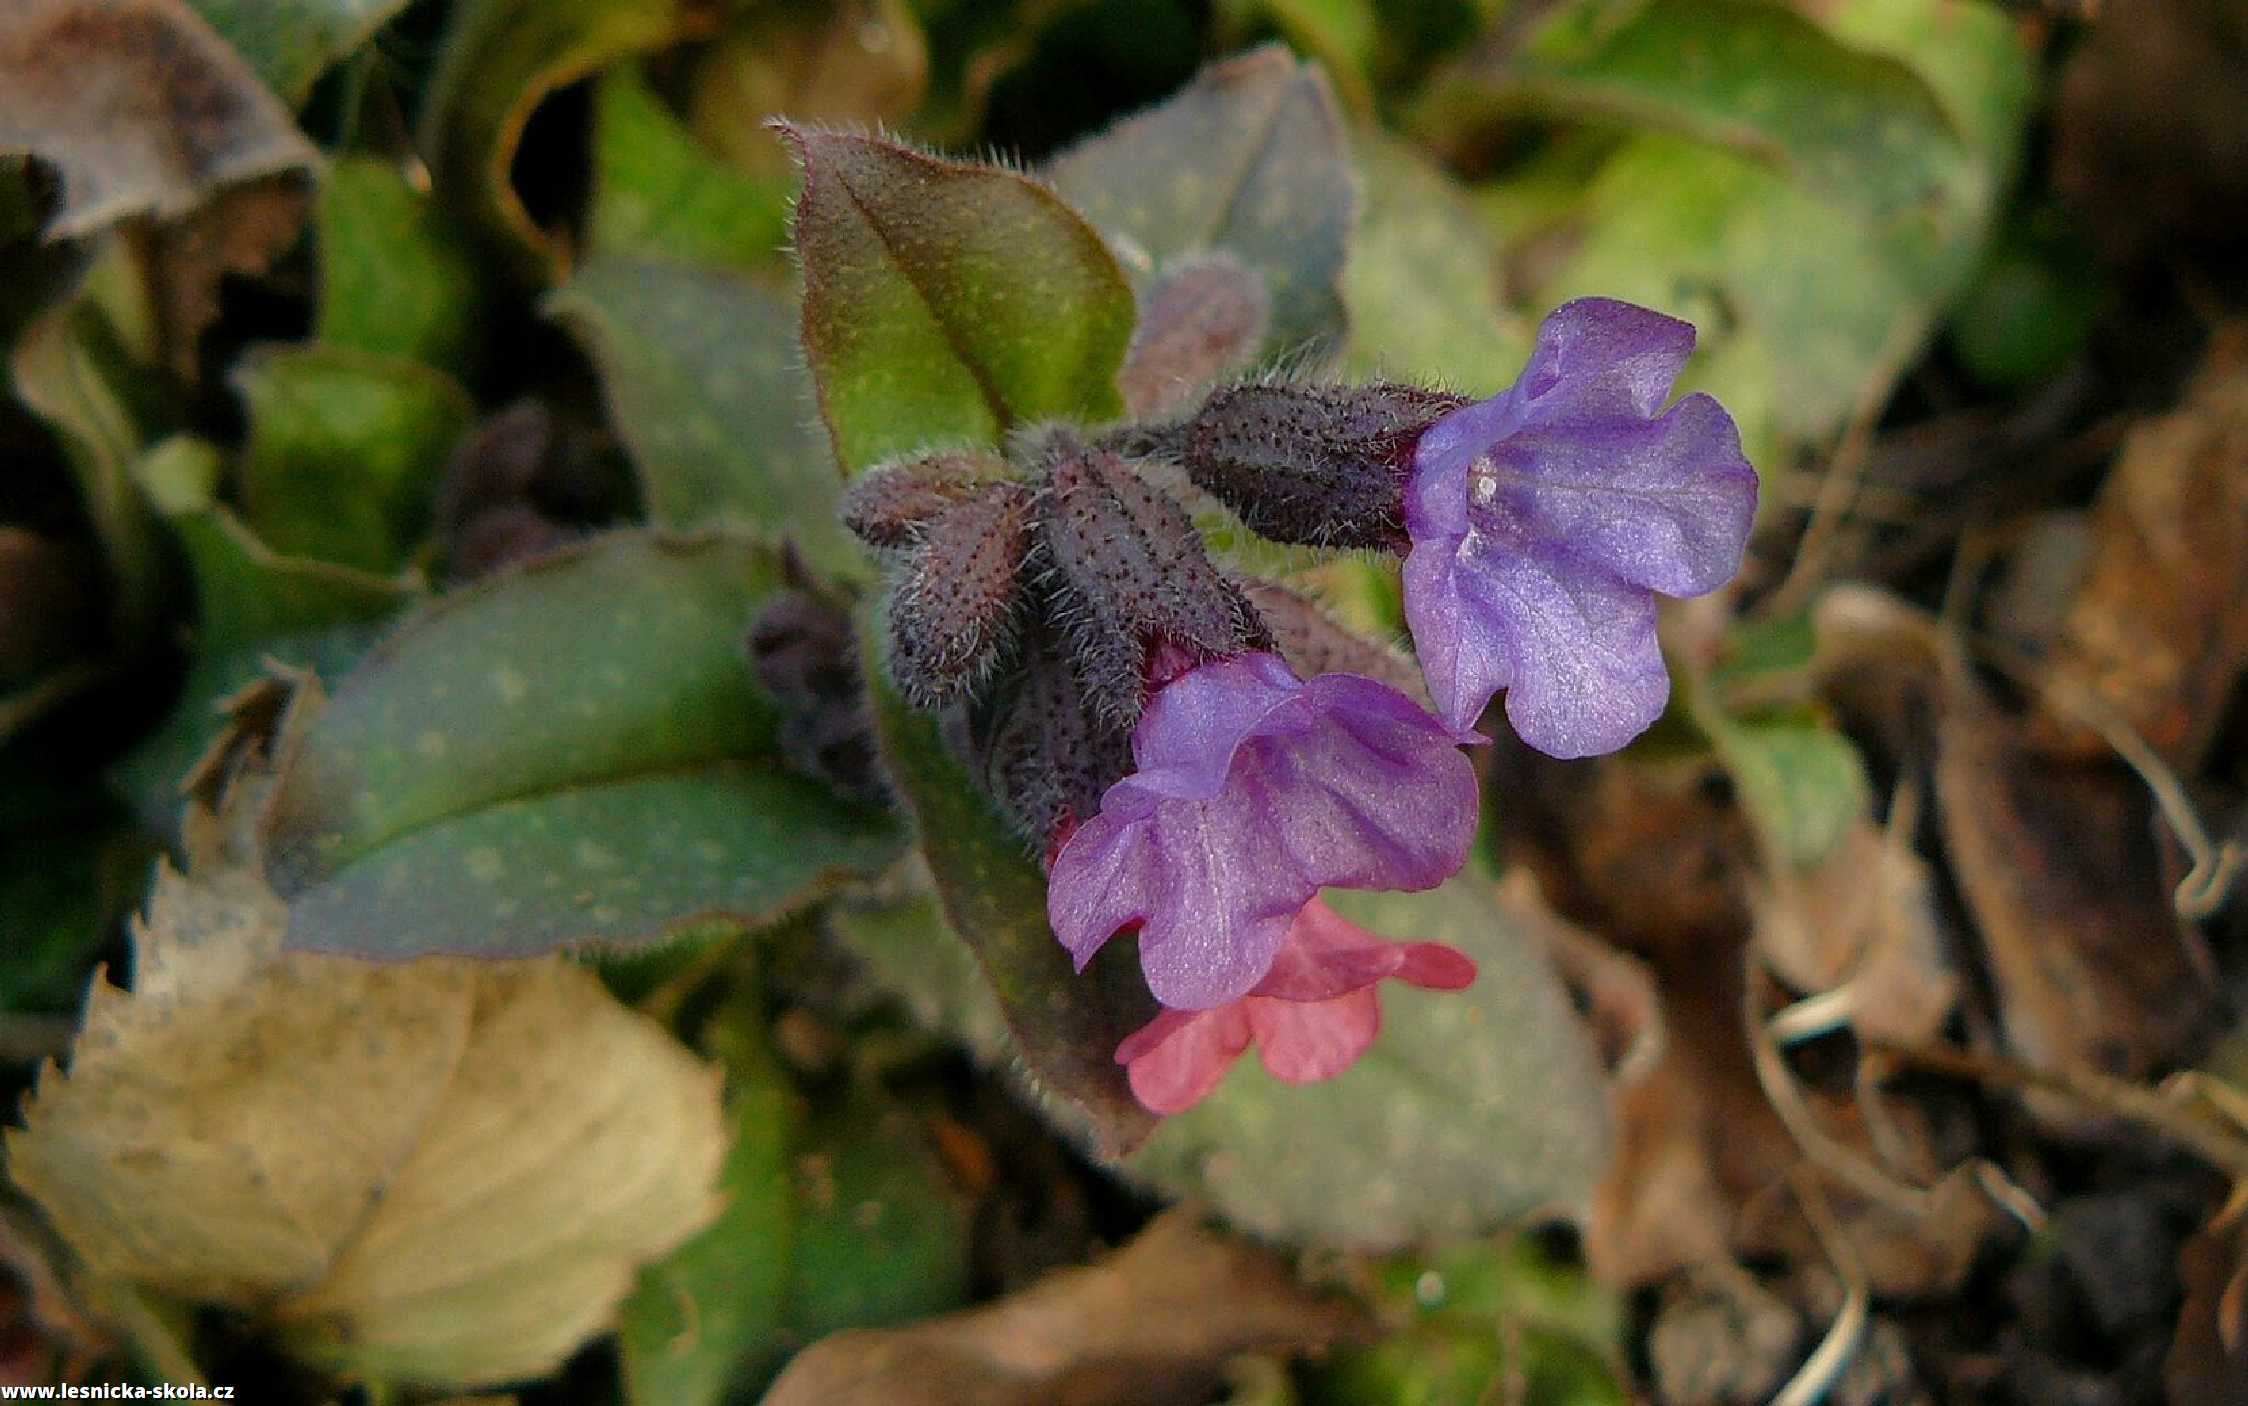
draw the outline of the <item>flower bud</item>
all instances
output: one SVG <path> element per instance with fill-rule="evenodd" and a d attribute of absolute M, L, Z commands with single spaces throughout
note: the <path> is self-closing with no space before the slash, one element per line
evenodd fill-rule
<path fill-rule="evenodd" d="M 998 479 L 935 515 L 921 532 L 895 588 L 890 609 L 892 676 L 910 701 L 922 707 L 937 706 L 965 695 L 994 667 L 1012 640 L 1021 588 L 1020 577 L 1031 547 L 1031 493 L 1023 483 Z"/>
<path fill-rule="evenodd" d="M 1262 278 L 1230 255 L 1215 251 L 1167 269 L 1142 297 L 1138 324 L 1117 384 L 1133 416 L 1167 416 L 1184 407 L 1195 392 L 1247 366 L 1264 339 L 1269 319 L 1269 297 Z"/>
<path fill-rule="evenodd" d="M 1219 500 L 1255 532 L 1276 541 L 1334 548 L 1404 549 L 1406 541 L 1403 513 L 1403 481 L 1419 436 L 1446 413 L 1468 402 L 1462 397 L 1403 385 L 1379 383 L 1361 387 L 1326 387 L 1267 384 L 1242 385 L 1217 392 L 1184 424 L 1154 436 L 1153 446 L 1176 454 L 1192 481 Z"/>
<path fill-rule="evenodd" d="M 1187 514 L 1165 494 L 1145 482 L 1121 455 L 1057 433 L 1045 444 L 1044 488 L 1039 496 L 1037 524 L 1043 564 L 1052 567 L 1052 602 L 1067 634 L 1077 672 L 1098 711 L 1125 724 L 1137 717 L 1148 689 L 1162 680 L 1150 678 L 1150 662 L 1163 663 L 1166 674 L 1203 660 L 1269 647 L 1270 637 L 1248 600 L 1213 566 Z"/>
<path fill-rule="evenodd" d="M 883 550 L 909 547 L 939 514 L 975 495 L 981 487 L 1004 472 L 1004 465 L 986 456 L 967 454 L 939 454 L 869 471 L 858 478 L 843 497 L 841 515 L 846 528 L 870 546 Z"/>
<path fill-rule="evenodd" d="M 805 590 L 787 590 L 774 594 L 755 618 L 746 645 L 755 679 L 779 702 L 782 718 L 779 740 L 782 753 L 797 770 L 824 780 L 850 795 L 874 802 L 887 802 L 888 794 L 875 753 L 871 724 L 865 710 L 856 641 L 849 618 L 842 610 Z"/>
<path fill-rule="evenodd" d="M 1103 793 L 1132 769 L 1128 729 L 1094 711 L 1069 662 L 1065 640 L 1042 623 L 1028 630 L 1016 669 L 996 683 L 972 713 L 968 751 L 981 781 L 1022 832 L 1050 854 L 1079 823 L 1097 813 Z"/>

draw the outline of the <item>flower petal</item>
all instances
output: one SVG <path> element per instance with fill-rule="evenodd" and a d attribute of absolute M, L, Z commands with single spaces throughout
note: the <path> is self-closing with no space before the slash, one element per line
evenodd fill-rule
<path fill-rule="evenodd" d="M 1660 410 L 1695 347 L 1696 331 L 1691 324 L 1634 304 L 1606 298 L 1582 298 L 1558 307 L 1541 322 L 1533 351 L 1514 389 L 1527 422 L 1547 424 L 1587 419 L 1648 418 Z"/>
<path fill-rule="evenodd" d="M 1474 831 L 1477 796 L 1473 768 L 1457 747 L 1469 735 L 1447 727 L 1395 688 L 1356 675 L 1325 675 L 1301 685 L 1274 656 L 1251 656 L 1198 667 L 1160 692 L 1135 732 L 1135 752 L 1147 768 L 1111 786 L 1099 814 L 1073 834 L 1055 859 L 1049 882 L 1049 921 L 1081 967 L 1115 931 L 1138 922 L 1142 965 L 1156 998 L 1167 1006 L 1204 1010 L 1241 997 L 1265 976 L 1292 920 L 1323 886 L 1425 890 L 1462 866 Z M 1206 777 L 1218 755 L 1226 761 L 1214 788 Z M 1189 692 L 1181 708 L 1163 706 L 1180 688 Z"/>
<path fill-rule="evenodd" d="M 1225 783 L 1237 749 L 1251 739 L 1309 724 L 1302 701 L 1305 686 L 1276 654 L 1257 652 L 1204 664 L 1185 673 L 1156 692 L 1133 731 L 1134 774 L 1126 779 L 1133 791 L 1182 799 L 1204 799 L 1216 795 Z"/>
<path fill-rule="evenodd" d="M 1128 1082 L 1136 1098 L 1149 1110 L 1163 1116 L 1185 1111 L 1213 1091 L 1252 1039 L 1248 1014 L 1239 1005 L 1193 1014 L 1167 1011 L 1122 1043 L 1116 1055 L 1126 1066 Z M 1142 1036 L 1163 1027 L 1152 1041 L 1142 1042 Z"/>
<path fill-rule="evenodd" d="M 1472 534 L 1458 549 L 1451 583 L 1465 607 L 1457 623 L 1469 646 L 1458 652 L 1480 666 L 1473 685 L 1437 690 L 1464 702 L 1487 682 L 1507 688 L 1507 717 L 1524 742 L 1557 758 L 1588 757 L 1620 748 L 1654 722 L 1668 700 L 1669 681 L 1656 638 L 1652 595 L 1564 552 L 1511 531 Z"/>
<path fill-rule="evenodd" d="M 1423 989 L 1446 991 L 1460 990 L 1472 985 L 1477 975 L 1476 963 L 1464 954 L 1444 944 L 1423 942 L 1403 945 L 1401 959 L 1394 975 L 1396 979 Z"/>
<path fill-rule="evenodd" d="M 1373 985 L 1397 970 L 1405 959 L 1407 949 L 1349 922 L 1318 897 L 1314 896 L 1296 916 L 1268 972 L 1252 991 L 1251 996 L 1298 1002 L 1327 1000 Z"/>
<path fill-rule="evenodd" d="M 1300 1002 L 1251 997 L 1241 1003 L 1265 1068 L 1277 1079 L 1294 1084 L 1317 1082 L 1343 1073 L 1372 1045 L 1380 1030 L 1381 1015 L 1375 988 L 1366 987 L 1331 1000 Z"/>
<path fill-rule="evenodd" d="M 1572 555 L 1596 563 L 1626 581 L 1676 596 L 1695 596 L 1714 589 L 1737 574 L 1756 507 L 1757 475 L 1743 455 L 1736 426 L 1715 400 L 1697 393 L 1653 420 L 1617 419 L 1531 427 L 1500 443 L 1468 476 L 1469 513 L 1480 526 L 1501 519 L 1516 523 L 1527 534 L 1565 545 Z"/>
<path fill-rule="evenodd" d="M 1294 916 L 1315 886 L 1293 864 L 1271 862 L 1270 825 L 1239 801 L 1231 806 L 1187 802 L 1163 804 L 1152 813 L 1119 823 L 1105 812 L 1079 828 L 1057 856 L 1049 878 L 1049 921 L 1080 969 L 1117 930 L 1139 923 L 1141 965 L 1154 995 L 1165 1006 L 1195 1010 L 1212 1008 L 1241 996 L 1264 975 Z"/>

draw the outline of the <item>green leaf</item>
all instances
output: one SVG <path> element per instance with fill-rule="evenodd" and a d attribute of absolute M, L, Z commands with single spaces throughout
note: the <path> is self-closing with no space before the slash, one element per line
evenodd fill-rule
<path fill-rule="evenodd" d="M 1702 713 L 1697 716 L 1736 787 L 1743 806 L 1773 861 L 1797 868 L 1813 867 L 1832 853 L 1854 822 L 1866 815 L 1871 789 L 1855 745 L 1829 724 L 1813 716 L 1738 720 Z"/>
<path fill-rule="evenodd" d="M 265 823 L 268 875 L 290 906 L 289 944 L 313 950 L 404 956 L 430 951 L 513 956 L 586 941 L 632 946 L 720 915 L 759 925 L 800 906 L 842 876 L 875 874 L 896 855 L 897 831 L 888 816 L 850 804 L 773 763 L 777 714 L 748 676 L 741 641 L 759 602 L 781 579 L 773 554 L 732 537 L 680 539 L 622 532 L 528 564 L 448 597 L 380 645 L 345 680 L 284 765 Z"/>
<path fill-rule="evenodd" d="M 1346 323 L 1339 286 L 1355 209 L 1352 179 L 1339 118 L 1324 77 L 1275 45 L 1212 66 L 1179 93 L 1055 159 L 1048 173 L 1056 188 L 1106 234 L 1127 264 L 1143 277 L 1167 260 L 1209 249 L 1224 249 L 1264 276 L 1271 301 L 1266 350 L 1275 353 L 1338 342 Z"/>
<path fill-rule="evenodd" d="M 178 784 L 222 726 L 219 703 L 268 673 L 267 659 L 335 678 L 373 641 L 374 622 L 397 611 L 416 594 L 417 582 L 274 552 L 228 510 L 212 501 L 223 466 L 216 446 L 188 436 L 174 436 L 152 447 L 133 468 L 133 477 L 174 534 L 195 598 L 192 656 L 186 679 L 167 719 L 112 768 L 111 775 L 153 832 L 171 834 L 179 812 Z"/>
<path fill-rule="evenodd" d="M 1326 892 L 1325 899 L 1353 920 L 1392 939 L 1446 941 L 1477 960 L 1479 979 L 1463 993 L 1423 992 L 1391 983 L 1382 988 L 1383 1032 L 1371 1052 L 1336 1080 L 1305 1086 L 1282 1085 L 1265 1073 L 1251 1052 L 1202 1105 L 1159 1122 L 1142 1147 L 1116 1164 L 1122 1173 L 1170 1196 L 1202 1199 L 1244 1229 L 1292 1242 L 1384 1249 L 1475 1234 L 1541 1209 L 1583 1210 L 1607 1161 L 1609 1132 L 1602 1075 L 1583 1028 L 1540 948 L 1536 924 L 1551 919 L 1491 894 L 1484 880 L 1464 875 L 1427 894 Z M 847 919 L 836 928 L 873 980 L 990 1060 L 1006 1059 L 1016 1047 L 990 1044 L 1006 1005 L 979 982 L 961 944 L 909 937 L 914 908 L 897 909 L 881 931 Z M 1065 1127 L 1082 1128 L 1082 1112 L 1047 1106 Z M 1105 1056 L 1115 1045 L 1087 1043 Z"/>
<path fill-rule="evenodd" d="M 474 415 L 470 398 L 451 377 L 415 362 L 315 344 L 257 348 L 238 362 L 229 377 L 245 401 L 250 436 L 238 471 L 243 518 L 262 540 L 278 552 L 374 571 L 397 570 L 426 530 L 445 458 Z"/>
<path fill-rule="evenodd" d="M 1722 657 L 1709 669 L 1708 680 L 1720 696 L 1803 678 L 1813 666 L 1816 647 L 1815 625 L 1809 612 L 1798 612 L 1737 624 L 1725 637 Z"/>
<path fill-rule="evenodd" d="M 1458 121 L 1463 85 L 1503 110 L 1527 108 L 1634 128 L 1551 227 L 1509 233 L 1562 254 L 1518 266 L 1535 277 L 1532 301 L 1541 310 L 1586 293 L 1626 298 L 1689 318 L 1703 329 L 1703 347 L 1682 388 L 1716 393 L 1741 421 L 1754 458 L 1770 457 L 1776 435 L 1823 438 L 1900 373 L 1973 270 L 2026 113 L 2027 58 L 2002 19 L 1981 6 L 1934 0 L 1880 0 L 1886 18 L 1867 20 L 1871 6 L 1846 7 L 1860 18 L 1825 30 L 1784 6 L 1652 0 L 1616 23 L 1611 7 L 1572 5 L 1513 60 L 1469 63 L 1423 108 L 1428 120 Z"/>
<path fill-rule="evenodd" d="M 523 275 L 548 282 L 564 272 L 564 250 L 537 224 L 511 182 L 511 167 L 530 115 L 548 95 L 624 57 L 662 47 L 678 33 L 681 20 L 677 0 L 464 0 L 455 7 L 422 104 L 418 145 L 431 170 L 439 197 L 514 252 Z"/>
<path fill-rule="evenodd" d="M 805 279 L 802 336 L 839 461 L 853 474 L 889 457 L 937 445 L 988 444 L 1018 424 L 1050 418 L 1104 419 L 1122 409 L 1115 381 L 1134 323 L 1132 292 L 1097 234 L 1047 189 L 1009 170 L 951 163 L 879 139 L 788 127 L 806 172 L 793 228 Z"/>
<path fill-rule="evenodd" d="M 1899 59 L 1846 46 L 1796 11 L 1756 0 L 1650 0 L 1633 19 L 1587 45 L 1579 8 L 1543 30 L 1508 62 L 1470 70 L 1496 101 L 1575 119 L 1613 122 L 1680 134 L 1754 158 L 1820 195 L 1888 216 L 1915 205 L 1956 180 L 1968 159 L 1950 119 L 1927 84 Z"/>
<path fill-rule="evenodd" d="M 947 920 L 983 973 L 1016 1048 L 1038 1087 L 1071 1105 L 1070 1118 L 1090 1127 L 1095 1142 L 1113 1155 L 1137 1146 L 1155 1122 L 1133 1097 L 1112 1053 L 1123 1037 L 1153 1015 L 1154 1008 L 1125 944 L 1113 944 L 1080 976 L 1047 923 L 1045 879 L 1024 841 L 1015 836 L 945 745 L 933 718 L 910 708 L 889 684 L 878 643 L 887 632 L 870 624 L 866 659 L 878 739 L 891 778 L 911 812 Z M 950 951 L 928 958 L 941 963 Z"/>
<path fill-rule="evenodd" d="M 190 0 L 191 5 L 249 64 L 264 82 L 293 106 L 302 104 L 322 71 L 366 42 L 382 24 L 406 6 L 406 0 Z"/>
<path fill-rule="evenodd" d="M 260 348 L 237 363 L 230 378 L 244 398 L 251 425 L 239 473 L 243 518 L 276 551 L 378 572 L 402 566 L 426 528 L 446 456 L 472 419 L 473 406 L 465 392 L 447 376 L 418 363 L 331 347 L 304 345 Z"/>
<path fill-rule="evenodd" d="M 968 1205 L 952 1185 L 922 1130 L 904 1112 L 861 1094 L 825 1111 L 809 1126 L 795 1167 L 799 1212 L 787 1323 L 797 1340 L 807 1342 L 847 1328 L 886 1326 L 940 1313 L 964 1303 L 969 1289 Z"/>
<path fill-rule="evenodd" d="M 633 1406 L 716 1406 L 745 1374 L 745 1366 L 771 1357 L 786 1317 L 798 1213 L 792 1161 L 802 1119 L 801 1097 L 765 1047 L 762 1010 L 748 1010 L 737 995 L 720 1013 L 729 1037 L 726 1051 L 733 1141 L 718 1181 L 726 1206 L 705 1230 L 646 1271 L 620 1311 L 617 1333 L 626 1397 Z"/>
<path fill-rule="evenodd" d="M 491 956 L 529 955 L 568 945 L 637 945 L 697 928 L 722 915 L 762 924 L 777 919 L 846 878 L 876 875 L 896 856 L 899 836 L 885 817 L 841 799 L 821 784 L 764 762 L 707 762 L 686 775 L 632 777 L 577 785 L 434 820 L 311 884 L 291 899 L 291 942 L 319 950 L 393 956 L 441 950 Z"/>
<path fill-rule="evenodd" d="M 1476 395 L 1493 394 L 1510 382 L 1527 359 L 1532 335 L 1521 317 L 1504 310 L 1499 281 L 1501 254 L 1496 238 L 1449 176 L 1407 144 L 1377 137 L 1362 143 L 1363 208 L 1343 280 L 1350 311 L 1349 367 L 1355 374 L 1430 381 Z"/>
<path fill-rule="evenodd" d="M 648 515 L 660 525 L 685 527 L 733 520 L 793 539 L 815 565 L 839 574 L 864 572 L 864 555 L 838 521 L 839 476 L 811 417 L 810 399 L 794 344 L 792 311 L 778 297 L 730 274 L 663 262 L 596 258 L 547 299 L 547 308 L 582 340 L 601 373 L 611 418 L 636 462 Z"/>
<path fill-rule="evenodd" d="M 632 1406 L 713 1406 L 759 1386 L 796 1347 L 844 1329 L 882 1326 L 942 1312 L 962 1304 L 969 1290 L 969 1209 L 913 1115 L 871 1086 L 824 1100 L 822 1113 L 806 1120 L 803 1098 L 773 1060 L 755 987 L 737 986 L 706 1028 L 706 1040 L 728 1067 L 735 1141 L 720 1180 L 727 1207 L 705 1232 L 647 1271 L 623 1309 L 618 1330 L 627 1397 Z"/>
<path fill-rule="evenodd" d="M 1415 894 L 1328 891 L 1326 900 L 1350 920 L 1394 940 L 1445 941 L 1476 960 L 1479 979 L 1464 992 L 1427 992 L 1388 982 L 1382 989 L 1383 1032 L 1375 1046 L 1345 1074 L 1324 1083 L 1290 1087 L 1271 1078 L 1252 1055 L 1239 1061 L 1220 1088 L 1195 1108 L 1166 1119 L 1121 1169 L 1173 1195 L 1205 1197 L 1245 1230 L 1294 1241 L 1385 1248 L 1476 1234 L 1545 1207 L 1584 1208 L 1607 1161 L 1609 1134 L 1603 1078 L 1586 1033 L 1540 947 L 1531 914 L 1495 901 L 1485 881 L 1464 874 L 1436 890 Z"/>
<path fill-rule="evenodd" d="M 1007 1024 L 982 970 L 950 927 L 937 896 L 926 894 L 882 907 L 839 900 L 826 911 L 828 933 L 842 946 L 855 954 L 889 994 L 899 999 L 922 1027 L 945 1032 L 971 1050 L 990 1057 L 1010 1048 Z M 911 982 L 881 982 L 884 973 L 912 972 Z M 931 949 L 955 961 L 931 961 Z"/>
<path fill-rule="evenodd" d="M 316 204 L 317 243 L 321 283 L 315 331 L 319 341 L 334 346 L 413 360 L 454 371 L 466 370 L 482 326 L 482 278 L 459 229 L 391 163 L 365 157 L 342 157 L 329 167 Z"/>
<path fill-rule="evenodd" d="M 153 445 L 134 467 L 133 477 L 159 510 L 181 548 L 196 599 L 194 640 L 199 654 L 236 653 L 273 636 L 300 633 L 342 623 L 369 621 L 396 610 L 417 589 L 413 580 L 380 576 L 325 561 L 287 556 L 275 551 L 214 498 L 222 463 L 218 449 L 207 442 L 182 434 Z"/>
<path fill-rule="evenodd" d="M 753 268 L 773 264 L 785 244 L 791 186 L 784 178 L 766 179 L 727 167 L 708 154 L 633 68 L 619 67 L 603 77 L 595 89 L 593 193 L 589 215 L 591 248 L 597 256 L 658 256 L 694 263 Z"/>

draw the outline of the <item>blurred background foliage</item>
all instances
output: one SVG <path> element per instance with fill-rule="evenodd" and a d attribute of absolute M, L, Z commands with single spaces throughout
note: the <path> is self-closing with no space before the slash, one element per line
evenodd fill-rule
<path fill-rule="evenodd" d="M 881 809 L 764 766 L 792 724 L 740 666 L 739 596 L 861 587 L 872 570 L 833 519 L 839 481 L 803 367 L 788 220 L 798 172 L 768 118 L 873 131 L 1051 174 L 1137 274 L 1178 251 L 1098 209 L 1128 178 L 1072 176 L 1071 148 L 1240 49 L 1273 40 L 1317 64 L 1346 141 L 1350 173 L 1301 217 L 1339 222 L 1341 339 L 1327 363 L 1487 394 L 1512 380 L 1542 313 L 1583 293 L 1629 298 L 1693 320 L 1702 338 L 1685 383 L 1725 401 L 1765 479 L 1754 621 L 1718 624 L 1674 713 L 1634 755 L 1649 776 L 1719 775 L 1774 870 L 1808 875 L 1865 833 L 1881 766 L 1806 689 L 1813 587 L 1855 575 L 1933 600 L 1975 513 L 2085 501 L 2123 420 L 2167 404 L 2238 276 L 2248 30 L 2222 0 L 2167 0 L 2093 23 L 2066 5 L 1909 0 L 21 0 L 0 41 L 0 722 L 0 1080 L 12 1096 L 65 1040 L 94 966 L 120 968 L 153 858 L 180 849 L 183 779 L 204 773 L 275 664 L 353 683 L 275 814 L 351 815 L 350 854 L 284 852 L 275 883 L 331 949 L 406 951 L 471 901 L 427 879 L 439 851 L 502 855 L 509 923 L 476 920 L 491 952 L 531 951 L 562 925 L 622 945 L 685 927 L 693 940 L 603 962 L 610 988 L 724 1066 L 732 1143 L 719 1219 L 640 1281 L 612 1346 L 582 1352 L 524 1400 L 694 1404 L 755 1397 L 795 1349 L 843 1328 L 888 1328 L 1018 1289 L 1139 1227 L 1151 1206 L 1056 1140 L 938 1034 L 997 1049 L 1000 1017 L 919 891 L 833 893 L 889 869 L 904 841 Z M 1365 1307 L 1348 1333 L 1291 1301 L 1266 1333 L 1178 1346 L 1242 1403 L 1624 1402 L 1650 1371 L 1644 1337 L 1566 1242 L 1484 1239 L 1320 1266 Z M 158 1374 L 181 1361 L 321 1401 L 324 1380 L 229 1323 L 143 1306 L 92 1324 L 31 1315 L 29 1229 L 0 1264 L 0 1355 L 22 1321 L 52 1358 L 125 1344 Z M 1287 1198 L 1215 1163 L 1288 1156 L 1250 1095 L 1151 1145 L 1138 1178 L 1211 1195 L 1234 1220 L 1299 1243 L 1360 1212 L 1313 1180 Z M 479 587 L 499 564 L 633 523 L 728 533 L 677 553 L 638 540 Z M 1301 577 L 1353 624 L 1394 635 L 1394 587 L 1360 562 Z M 536 882 L 593 852 L 649 889 L 591 888 L 559 917 Z M 1209 149 L 1142 149 L 1129 182 L 1196 180 Z M 1369 1084 L 1345 1084 L 1317 1159 L 1346 1157 Z M 1473 1099 L 1444 1089 L 1382 1096 L 1437 1125 Z M 671 618 L 621 656 L 586 624 Z M 1823 499 L 1862 478 L 1871 508 L 1844 532 Z M 419 690 L 458 683 L 457 712 L 415 712 Z M 1392 1237 L 1434 1243 L 1453 1227 L 1435 1210 Z M 765 942 L 688 916 L 753 914 Z M 1311 1365 L 1282 1362 L 1310 1342 L 1347 1344 Z M 1427 1026 L 1431 1062 L 1467 1038 Z M 1429 1165 L 1472 1167 L 1473 1139 Z M 1484 1184 L 1430 1202 L 1482 1207 Z M 1498 1077 L 1432 1062 L 1438 1081 Z"/>

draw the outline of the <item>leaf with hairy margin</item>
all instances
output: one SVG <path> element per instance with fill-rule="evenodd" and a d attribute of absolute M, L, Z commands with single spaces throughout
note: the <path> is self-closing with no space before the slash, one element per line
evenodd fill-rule
<path fill-rule="evenodd" d="M 1054 418 L 1105 420 L 1122 410 L 1116 380 L 1134 324 L 1133 298 L 1123 275 L 1095 230 L 1044 186 L 1003 168 L 956 163 L 875 138 L 783 125 L 805 169 L 792 232 L 805 280 L 801 337 L 838 458 L 850 475 L 897 455 L 927 448 L 991 444 L 1016 425 Z"/>
<path fill-rule="evenodd" d="M 338 685 L 332 703 L 287 756 L 264 826 L 268 873 L 290 906 L 292 948 L 395 957 L 434 952 L 518 956 L 575 944 L 640 945 L 722 915 L 757 925 L 788 913 L 844 876 L 876 874 L 894 858 L 900 841 L 893 819 L 779 767 L 776 704 L 752 683 L 741 643 L 760 601 L 782 581 L 774 553 L 736 537 L 621 532 L 521 565 L 447 597 L 377 646 Z"/>
<path fill-rule="evenodd" d="M 1212 250 L 1229 253 L 1263 277 L 1270 300 L 1264 350 L 1269 355 L 1339 342 L 1346 321 L 1339 284 L 1356 207 L 1355 189 L 1340 119 L 1324 76 L 1277 46 L 1267 46 L 1212 66 L 1176 95 L 1058 156 L 1047 170 L 1057 189 L 1105 234 L 1142 280 L 1174 260 Z"/>
<path fill-rule="evenodd" d="M 815 423 L 812 399 L 796 347 L 794 312 L 783 299 L 731 273 L 662 261 L 601 256 L 587 262 L 545 304 L 584 344 L 600 373 L 611 416 L 634 461 L 650 517 L 665 527 L 694 527 L 732 521 L 793 541 L 815 567 L 835 574 L 864 574 L 865 556 L 838 520 L 841 480 Z"/>

